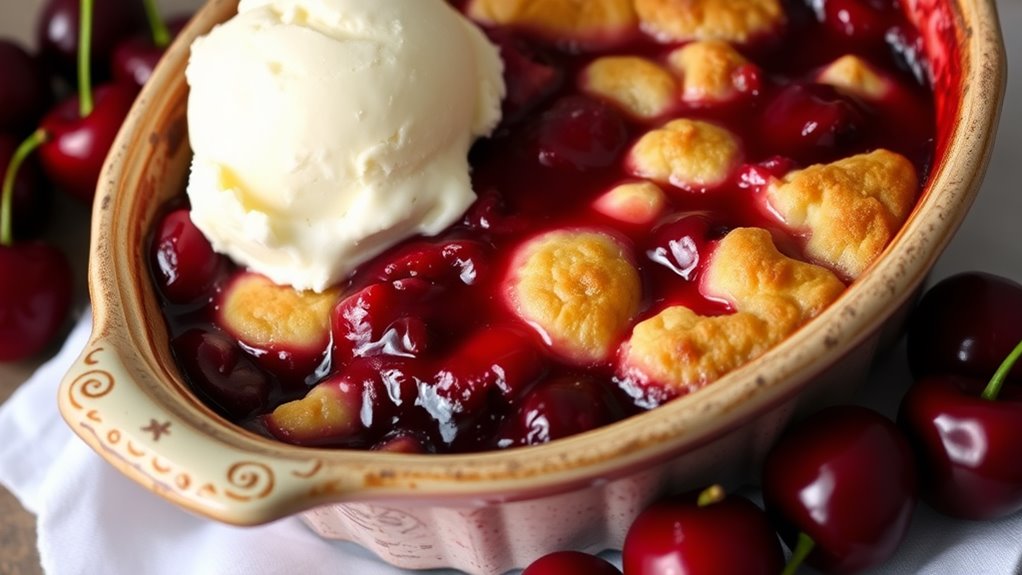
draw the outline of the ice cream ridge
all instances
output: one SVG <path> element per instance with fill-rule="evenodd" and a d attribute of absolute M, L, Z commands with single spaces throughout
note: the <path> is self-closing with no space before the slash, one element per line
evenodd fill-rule
<path fill-rule="evenodd" d="M 194 42 L 186 74 L 189 86 L 188 121 L 194 156 L 187 188 L 192 220 L 219 252 L 280 284 L 320 291 L 345 278 L 355 267 L 402 240 L 418 234 L 435 235 L 456 221 L 475 199 L 470 180 L 467 152 L 476 138 L 488 135 L 500 121 L 504 84 L 499 52 L 476 27 L 443 0 L 241 0 L 237 15 Z"/>

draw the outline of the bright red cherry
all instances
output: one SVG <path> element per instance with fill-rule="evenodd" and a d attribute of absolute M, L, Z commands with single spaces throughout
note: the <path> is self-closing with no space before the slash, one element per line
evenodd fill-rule
<path fill-rule="evenodd" d="M 0 39 L 0 109 L 0 133 L 21 134 L 32 129 L 50 98 L 46 83 L 34 58 L 25 51 L 19 44 L 7 39 Z"/>
<path fill-rule="evenodd" d="M 725 496 L 721 486 L 713 486 L 698 494 L 692 493 L 681 497 L 662 500 L 653 504 L 639 515 L 628 530 L 622 552 L 624 572 L 629 575 L 709 574 L 778 575 L 785 564 L 780 543 L 764 512 L 748 500 L 738 495 Z"/>
<path fill-rule="evenodd" d="M 1007 278 L 981 272 L 965 272 L 943 279 L 926 292 L 910 318 L 907 335 L 907 348 L 909 363 L 913 376 L 918 379 L 930 375 L 957 375 L 987 381 L 1022 337 L 1022 285 Z M 1015 383 L 1022 383 L 1022 365 L 1016 365 L 1008 378 Z"/>
<path fill-rule="evenodd" d="M 1005 376 L 1022 353 L 1021 340 L 988 384 L 980 380 L 951 375 L 930 375 L 916 381 L 904 397 L 899 412 L 899 422 L 906 431 L 917 451 L 924 496 L 931 505 L 945 514 L 966 519 L 983 520 L 1005 516 L 1022 510 L 1022 460 L 1018 443 L 1022 435 L 1022 386 L 1004 385 Z"/>
<path fill-rule="evenodd" d="M 71 79 L 75 76 L 78 60 L 81 0 L 48 0 L 40 12 L 37 24 L 37 42 L 42 60 L 53 70 Z M 107 64 L 117 43 L 141 29 L 144 22 L 142 3 L 137 0 L 93 0 L 91 64 L 98 78 L 104 77 Z"/>
<path fill-rule="evenodd" d="M 811 544 L 812 550 L 806 560 L 812 565 L 829 572 L 853 572 L 879 564 L 891 556 L 903 539 L 915 506 L 917 476 L 910 445 L 896 425 L 876 412 L 855 405 L 826 408 L 789 429 L 768 454 L 763 466 L 762 488 L 766 509 L 782 526 L 781 532 L 790 543 L 795 532 L 800 532 L 798 554 Z"/>
<path fill-rule="evenodd" d="M 95 106 L 89 114 L 81 116 L 79 97 L 74 96 L 59 104 L 43 118 L 39 128 L 46 134 L 46 139 L 39 149 L 40 160 L 47 176 L 61 189 L 84 202 L 91 204 L 96 188 L 102 166 L 124 119 L 127 115 L 137 94 L 134 87 L 121 84 L 110 84 L 96 89 L 94 94 Z"/>
<path fill-rule="evenodd" d="M 522 571 L 521 575 L 621 575 L 621 571 L 612 564 L 597 556 L 577 551 L 558 551 L 546 555 L 534 561 Z"/>

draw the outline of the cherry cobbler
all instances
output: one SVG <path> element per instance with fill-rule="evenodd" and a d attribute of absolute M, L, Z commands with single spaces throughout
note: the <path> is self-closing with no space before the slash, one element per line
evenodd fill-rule
<path fill-rule="evenodd" d="M 476 200 L 459 222 L 434 237 L 414 237 L 359 266 L 347 279 L 320 293 L 278 285 L 216 253 L 192 223 L 184 196 L 168 206 L 153 233 L 150 266 L 180 373 L 198 396 L 227 418 L 256 433 L 294 444 L 417 452 L 467 452 L 542 443 L 614 422 L 696 391 L 770 349 L 824 310 L 879 256 L 907 219 L 922 188 L 934 150 L 934 108 L 919 38 L 895 0 L 466 0 L 452 3 L 482 29 L 501 52 L 506 86 L 502 121 L 491 137 L 475 142 L 469 157 Z"/>

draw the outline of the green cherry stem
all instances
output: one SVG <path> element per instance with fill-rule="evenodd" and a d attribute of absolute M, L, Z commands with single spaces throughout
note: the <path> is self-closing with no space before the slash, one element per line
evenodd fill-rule
<path fill-rule="evenodd" d="M 156 47 L 160 48 L 164 48 L 169 45 L 171 37 L 170 33 L 160 13 L 155 0 L 145 0 L 143 2 L 153 41 Z"/>
<path fill-rule="evenodd" d="M 980 396 L 987 400 L 996 400 L 999 394 L 1005 380 L 1019 358 L 1022 357 L 1022 341 L 1020 341 L 999 367 Z"/>
<path fill-rule="evenodd" d="M 13 230 L 12 221 L 14 184 L 20 166 L 29 155 L 46 141 L 48 136 L 44 130 L 38 129 L 20 144 L 11 158 L 4 176 L 0 196 L 0 246 L 11 246 L 13 242 Z"/>
<path fill-rule="evenodd" d="M 697 498 L 697 507 L 705 507 L 722 501 L 726 496 L 726 492 L 722 486 L 718 484 L 714 484 L 700 492 Z"/>
<path fill-rule="evenodd" d="M 799 532 L 796 546 L 792 554 L 781 575 L 794 575 L 807 557 L 812 551 L 815 546 L 814 540 L 803 532 Z"/>
<path fill-rule="evenodd" d="M 94 107 L 91 80 L 91 48 L 93 16 L 93 0 L 80 0 L 78 62 L 78 77 L 79 109 L 80 117 L 86 117 L 90 115 Z"/>

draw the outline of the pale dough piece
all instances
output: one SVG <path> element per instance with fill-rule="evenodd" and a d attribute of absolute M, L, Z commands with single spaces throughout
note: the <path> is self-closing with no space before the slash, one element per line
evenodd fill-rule
<path fill-rule="evenodd" d="M 340 298 L 337 289 L 319 293 L 309 291 L 298 291 L 289 286 L 277 285 L 264 276 L 248 272 L 237 278 L 228 286 L 221 307 L 221 324 L 239 340 L 248 345 L 262 349 L 293 346 L 302 349 L 324 345 L 329 337 L 331 312 Z"/>
<path fill-rule="evenodd" d="M 824 67 L 817 76 L 817 83 L 832 85 L 840 90 L 868 100 L 879 100 L 884 98 L 892 88 L 891 81 L 858 56 L 852 55 L 845 55 Z"/>
<path fill-rule="evenodd" d="M 897 153 L 882 149 L 791 172 L 767 186 L 766 197 L 771 209 L 780 216 L 785 224 L 797 232 L 809 232 L 806 254 L 851 279 L 858 277 L 879 255 L 904 224 L 915 203 L 919 184 L 915 168 L 909 160 Z"/>
<path fill-rule="evenodd" d="M 739 90 L 735 83 L 735 73 L 744 66 L 750 65 L 749 61 L 745 58 L 727 42 L 716 40 L 692 42 L 672 52 L 668 57 L 668 64 L 681 79 L 682 85 L 682 100 L 689 102 L 707 102 L 712 103 L 728 101 L 739 95 Z"/>
<path fill-rule="evenodd" d="M 630 156 L 633 175 L 661 182 L 667 182 L 683 189 L 697 191 L 720 185 L 732 175 L 742 160 L 741 146 L 737 137 L 726 129 L 708 122 L 684 118 L 674 120 L 644 135 L 633 147 Z"/>
<path fill-rule="evenodd" d="M 583 72 L 582 81 L 583 89 L 590 94 L 602 97 L 615 103 L 633 116 L 644 119 L 656 118 L 668 112 L 674 105 L 677 94 L 677 84 L 671 73 L 660 65 L 644 58 L 633 56 L 606 56 L 593 61 Z"/>
<path fill-rule="evenodd" d="M 624 183 L 617 186 L 597 199 L 593 205 L 596 210 L 608 216 L 623 222 L 634 224 L 649 224 L 656 220 L 663 212 L 667 203 L 667 196 L 660 187 L 649 181 Z"/>
<path fill-rule="evenodd" d="M 513 262 L 508 284 L 508 295 L 512 309 L 526 322 L 540 331 L 556 353 L 581 364 L 586 364 L 606 360 L 629 327 L 640 306 L 641 288 L 639 276 L 624 246 L 610 235 L 594 231 L 560 230 L 546 233 L 531 240 L 521 247 Z"/>

